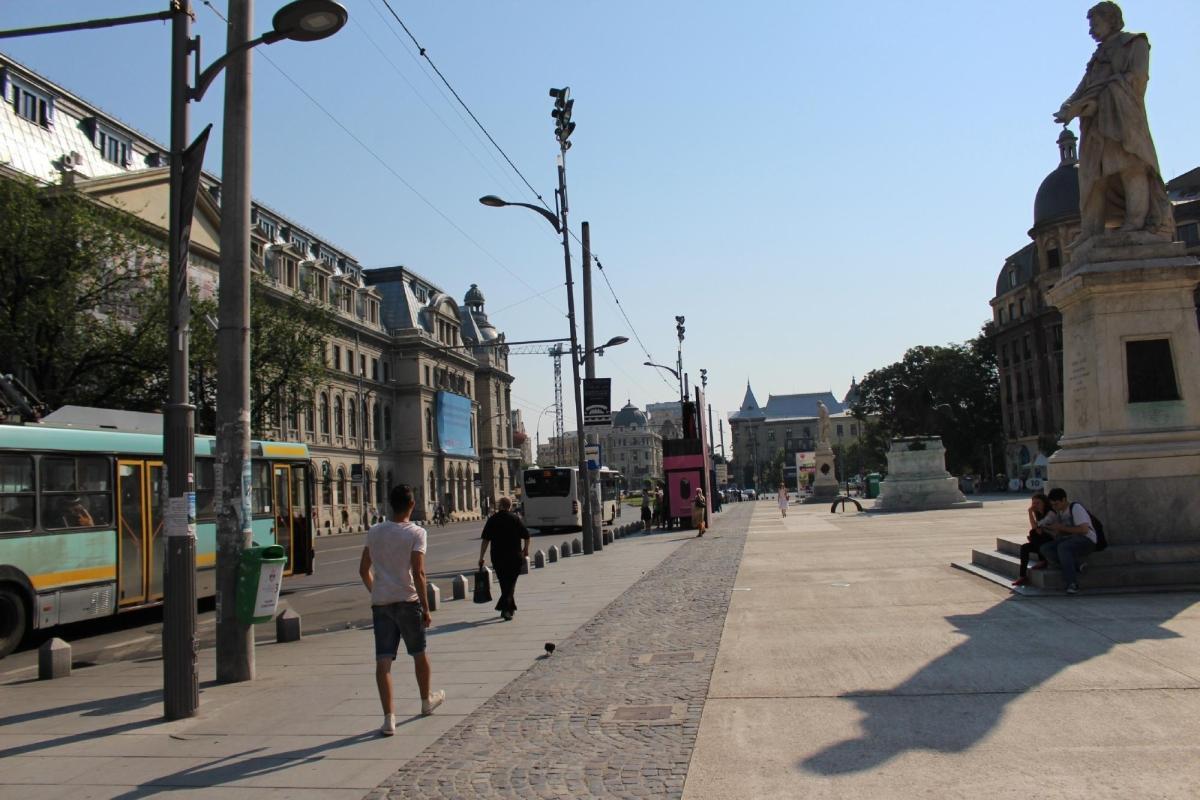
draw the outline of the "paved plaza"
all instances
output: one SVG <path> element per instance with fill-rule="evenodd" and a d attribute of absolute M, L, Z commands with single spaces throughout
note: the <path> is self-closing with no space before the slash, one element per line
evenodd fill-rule
<path fill-rule="evenodd" d="M 827 506 L 793 507 L 783 520 L 772 501 L 729 505 L 706 537 L 666 531 L 622 540 L 595 557 L 572 557 L 520 579 L 516 622 L 499 623 L 489 606 L 445 601 L 429 643 L 436 682 L 450 697 L 434 717 L 420 718 L 407 664 L 397 664 L 398 733 L 380 739 L 369 630 L 346 630 L 258 648 L 258 679 L 249 685 L 214 685 L 212 651 L 203 651 L 201 715 L 192 721 L 161 721 L 160 660 L 91 666 L 53 683 L 19 676 L 0 685 L 0 798 L 45 798 L 512 798 L 1075 797 L 1191 798 L 1200 779 L 1200 593 L 1083 595 L 1020 597 L 949 564 L 1023 525 L 1024 499 L 989 499 L 981 509 L 882 515 L 830 515 Z M 542 657 L 546 640 L 558 644 L 553 657 Z"/>

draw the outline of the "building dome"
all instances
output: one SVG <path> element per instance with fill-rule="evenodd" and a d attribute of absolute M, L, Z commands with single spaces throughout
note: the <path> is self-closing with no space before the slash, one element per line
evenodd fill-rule
<path fill-rule="evenodd" d="M 484 296 L 476 284 L 472 283 L 464 298 L 464 304 L 469 308 L 477 306 L 483 306 L 486 302 Z"/>
<path fill-rule="evenodd" d="M 1064 129 L 1058 140 L 1060 152 L 1060 165 L 1043 180 L 1036 193 L 1034 204 L 1034 228 L 1065 218 L 1078 217 L 1080 213 L 1080 199 L 1076 145 L 1076 136 L 1068 129 Z"/>
<path fill-rule="evenodd" d="M 614 427 L 645 427 L 648 422 L 646 414 L 639 409 L 629 401 L 625 406 L 616 413 L 613 417 L 612 423 Z"/>

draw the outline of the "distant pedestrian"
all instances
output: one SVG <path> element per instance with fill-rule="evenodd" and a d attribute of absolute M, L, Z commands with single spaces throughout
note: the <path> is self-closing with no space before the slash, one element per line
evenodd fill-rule
<path fill-rule="evenodd" d="M 530 534 L 521 519 L 511 511 L 512 501 L 507 497 L 500 497 L 496 504 L 497 510 L 487 521 L 483 529 L 479 563 L 481 569 L 484 565 L 484 558 L 490 544 L 492 552 L 492 561 L 501 589 L 501 595 L 496 607 L 504 620 L 512 620 L 517 608 L 514 595 L 523 560 L 529 555 Z"/>
<path fill-rule="evenodd" d="M 788 491 L 785 484 L 780 484 L 777 491 L 777 500 L 781 513 L 782 517 L 786 517 L 789 503 Z"/>
<path fill-rule="evenodd" d="M 388 495 L 393 517 L 370 528 L 360 562 L 360 575 L 365 586 L 370 591 L 376 655 L 376 680 L 384 717 L 380 733 L 388 737 L 395 734 L 394 704 L 390 669 L 397 655 L 400 641 L 404 641 L 407 653 L 413 657 L 415 673 L 422 702 L 421 715 L 430 715 L 445 699 L 445 691 L 431 691 L 431 668 L 426 652 L 426 630 L 432 623 L 427 597 L 424 560 L 427 538 L 425 529 L 409 521 L 415 502 L 410 486 L 399 484 Z"/>
<path fill-rule="evenodd" d="M 650 529 L 652 521 L 652 516 L 653 512 L 652 505 L 652 499 L 649 492 L 643 492 L 642 499 L 642 503 L 640 515 L 644 530 Z"/>
<path fill-rule="evenodd" d="M 667 512 L 664 495 L 661 489 L 655 491 L 654 496 L 654 513 L 657 526 L 660 530 L 666 527 Z"/>
<path fill-rule="evenodd" d="M 706 517 L 707 505 L 705 496 L 702 490 L 697 488 L 693 501 L 692 516 L 692 526 L 698 529 L 698 537 L 702 537 L 706 529 Z"/>

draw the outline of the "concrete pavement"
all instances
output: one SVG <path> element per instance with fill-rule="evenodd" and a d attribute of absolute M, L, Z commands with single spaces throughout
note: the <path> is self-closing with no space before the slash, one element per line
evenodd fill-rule
<path fill-rule="evenodd" d="M 436 687 L 447 689 L 448 699 L 433 717 L 421 718 L 411 666 L 402 655 L 395 666 L 398 734 L 387 740 L 376 735 L 381 718 L 373 677 L 373 638 L 368 628 L 312 636 L 294 644 L 258 646 L 256 681 L 236 685 L 214 685 L 214 650 L 200 652 L 202 689 L 200 717 L 167 723 L 161 718 L 161 662 L 158 658 L 77 669 L 70 678 L 49 682 L 25 679 L 0 686 L 0 797 L 25 800 L 153 797 L 169 793 L 172 798 L 360 798 L 536 662 L 546 641 L 563 641 L 682 544 L 678 537 L 625 538 L 596 556 L 570 558 L 522 577 L 516 594 L 520 608 L 516 621 L 502 624 L 491 606 L 444 600 L 428 640 Z"/>
<path fill-rule="evenodd" d="M 889 515 L 830 515 L 825 507 L 792 508 L 784 520 L 773 507 L 757 506 L 738 574 L 684 792 L 684 798 L 1113 797 L 1195 798 L 1200 775 L 1200 594 L 1106 595 L 1074 597 L 1020 597 L 948 565 L 997 535 L 1021 532 L 1025 498 L 987 503 L 984 509 Z"/>
<path fill-rule="evenodd" d="M 1192 798 L 1200 772 L 1200 594 L 1088 595 L 1023 597 L 950 566 L 952 560 L 1024 525 L 1024 497 L 969 510 L 880 515 L 831 515 L 825 506 L 792 507 L 784 520 L 772 502 L 728 505 L 705 540 L 675 531 L 622 540 L 598 556 L 569 559 L 520 579 L 517 622 L 498 623 L 489 607 L 451 601 L 438 613 L 430 644 L 436 684 L 451 695 L 435 717 L 419 718 L 410 673 L 397 665 L 400 728 L 393 740 L 379 738 L 369 630 L 351 630 L 258 649 L 259 678 L 251 684 L 203 687 L 201 718 L 171 723 L 161 721 L 160 661 L 128 662 L 79 670 L 65 681 L 0 683 L 0 798 L 271 798 L 456 797 L 913 798 L 917 797 Z M 555 658 L 539 659 L 546 639 L 563 645 Z M 211 650 L 202 656 L 202 679 L 213 675 Z"/>

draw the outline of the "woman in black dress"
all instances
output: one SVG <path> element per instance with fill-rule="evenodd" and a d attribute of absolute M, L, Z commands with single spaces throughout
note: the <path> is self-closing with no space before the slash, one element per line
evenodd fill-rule
<path fill-rule="evenodd" d="M 484 565 L 484 558 L 490 544 L 492 551 L 492 561 L 501 589 L 501 595 L 496 607 L 504 620 L 511 620 L 517 609 L 514 596 L 516 584 L 524 558 L 528 557 L 530 534 L 521 519 L 512 512 L 511 498 L 501 496 L 496 503 L 497 512 L 489 517 L 483 529 L 479 563 L 481 569 Z"/>

